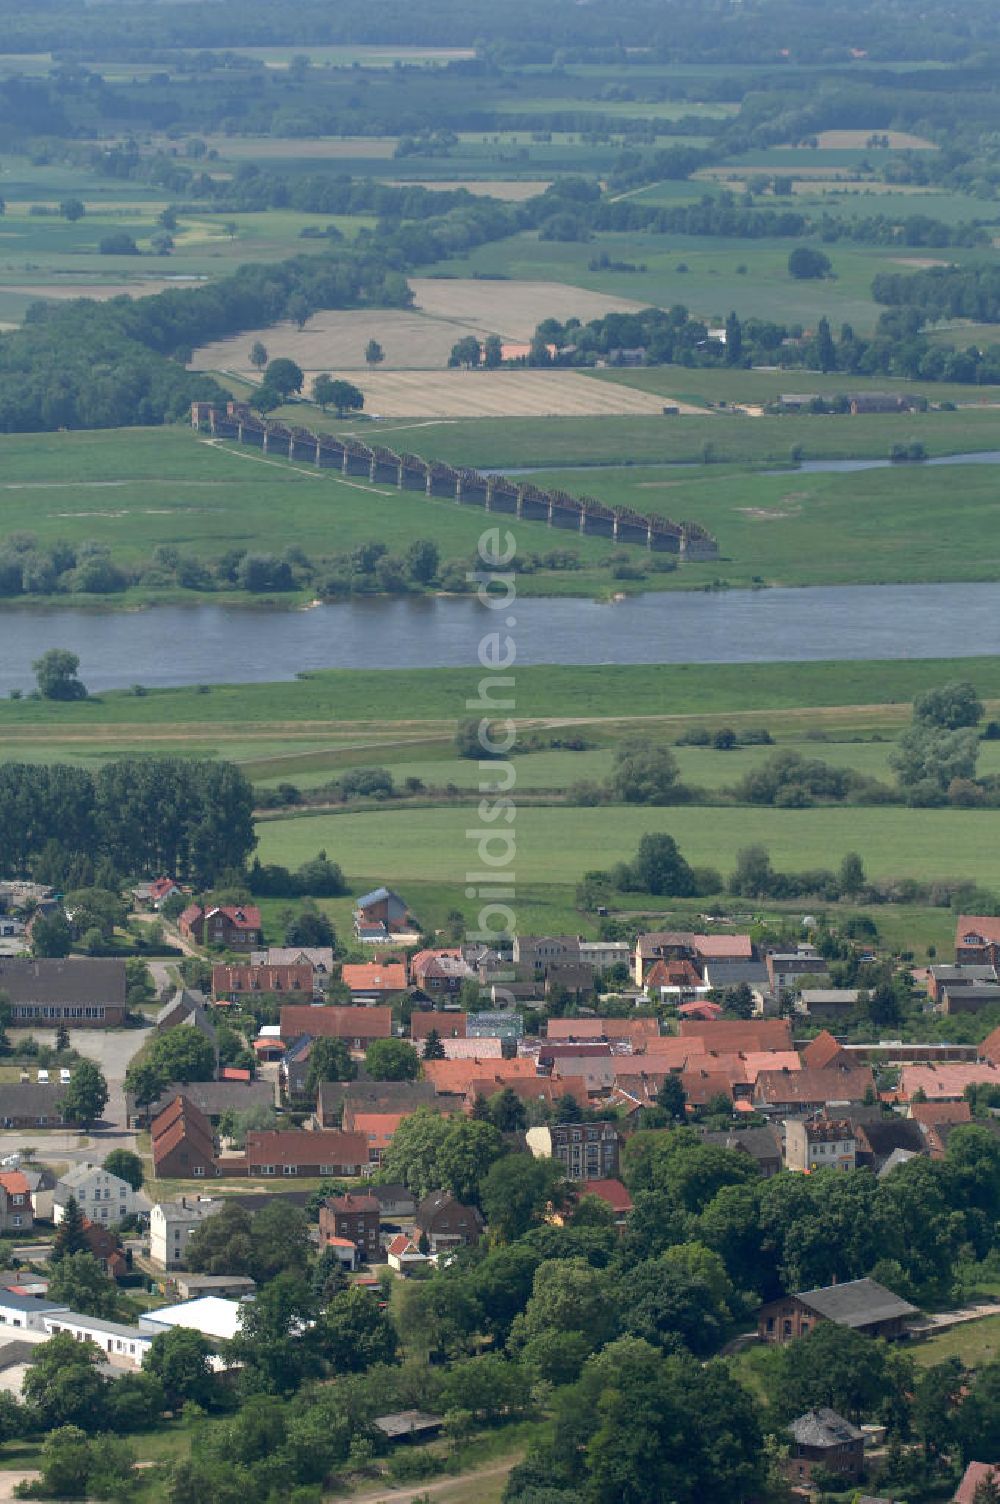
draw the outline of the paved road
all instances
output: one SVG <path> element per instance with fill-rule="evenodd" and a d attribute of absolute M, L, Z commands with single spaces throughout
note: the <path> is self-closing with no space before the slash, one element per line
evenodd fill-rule
<path fill-rule="evenodd" d="M 480 1480 L 506 1475 L 524 1454 L 518 1453 L 488 1467 L 463 1474 L 457 1474 L 432 1482 L 400 1488 L 388 1480 L 375 1492 L 325 1495 L 330 1504 L 336 1504 L 337 1500 L 349 1500 L 351 1504 L 413 1504 L 417 1499 L 441 1497 L 450 1504 L 459 1504 L 459 1500 L 473 1500 L 477 1494 L 477 1485 Z"/>

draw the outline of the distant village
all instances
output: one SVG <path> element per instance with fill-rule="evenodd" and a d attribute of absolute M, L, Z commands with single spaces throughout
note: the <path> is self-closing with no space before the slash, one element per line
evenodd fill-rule
<path fill-rule="evenodd" d="M 203 960 L 204 987 L 179 982 L 139 1021 L 129 1008 L 125 960 L 76 954 L 48 957 L 30 954 L 35 927 L 59 908 L 58 897 L 30 883 L 0 885 L 0 989 L 8 1028 L 120 1032 L 137 1023 L 137 1051 L 179 1034 L 206 1040 L 209 1079 L 168 1080 L 140 1090 L 130 1070 L 103 1123 L 147 1147 L 144 1184 L 137 1186 L 86 1156 L 56 1175 L 48 1165 L 44 1134 L 73 1126 L 66 1104 L 73 1069 L 19 1066 L 19 1079 L 0 1080 L 0 1127 L 38 1135 L 33 1153 L 13 1154 L 0 1165 L 0 1235 L 28 1242 L 71 1220 L 81 1243 L 112 1281 L 142 1282 L 161 1299 L 132 1324 L 80 1311 L 50 1296 L 44 1271 L 0 1276 L 0 1324 L 18 1332 L 0 1352 L 0 1383 L 17 1391 L 32 1363 L 32 1347 L 61 1332 L 95 1343 L 115 1373 L 139 1369 L 157 1334 L 177 1326 L 199 1332 L 222 1364 L 257 1285 L 249 1274 L 209 1273 L 189 1256 L 209 1222 L 238 1206 L 249 1214 L 274 1201 L 312 1210 L 314 1249 L 373 1292 L 381 1279 L 414 1280 L 480 1243 L 490 1228 L 482 1206 L 443 1185 L 415 1186 L 394 1172 L 394 1142 L 416 1114 L 497 1124 L 509 1149 L 551 1164 L 571 1192 L 547 1214 L 554 1226 L 572 1225 L 575 1209 L 596 1197 L 619 1236 L 626 1235 L 635 1201 L 622 1172 L 633 1135 L 686 1128 L 702 1143 L 741 1155 L 759 1178 L 866 1170 L 880 1182 L 910 1160 L 944 1161 L 952 1133 L 975 1121 L 1000 1138 L 1000 1121 L 983 1102 L 1000 1104 L 1000 1026 L 976 1044 L 913 1039 L 851 1040 L 863 988 L 836 986 L 828 959 L 809 938 L 783 948 L 716 925 L 699 932 L 651 930 L 630 940 L 518 935 L 506 946 L 429 944 L 404 896 L 382 886 L 354 900 L 353 961 L 331 946 L 267 946 L 257 905 L 197 901 L 165 876 L 139 885 L 130 896 L 137 912 L 155 916 L 174 899 L 170 928 L 188 957 Z M 784 1294 L 761 1305 L 754 1316 L 757 1343 L 784 1346 L 826 1322 L 893 1341 L 920 1334 L 927 1322 L 915 1303 L 868 1277 Z M 913 972 L 927 1020 L 983 1013 L 1000 1005 L 1000 918 L 963 914 L 956 922 L 955 960 Z M 810 1411 L 791 1427 L 788 1478 L 808 1489 L 812 1467 L 860 1481 L 872 1436 L 830 1408 Z M 220 1037 L 231 1031 L 247 1046 L 241 1065 L 222 1063 Z M 334 1045 L 348 1066 L 328 1080 L 320 1067 Z M 373 1068 L 380 1042 L 392 1043 L 394 1067 L 383 1073 Z"/>

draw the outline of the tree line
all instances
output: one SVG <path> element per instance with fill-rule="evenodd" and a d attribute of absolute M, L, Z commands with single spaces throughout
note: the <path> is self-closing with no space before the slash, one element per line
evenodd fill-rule
<path fill-rule="evenodd" d="M 93 772 L 64 764 L 30 765 L 11 761 L 0 763 L 0 845 L 8 872 L 79 875 L 79 866 L 105 862 L 116 872 L 126 874 L 166 872 L 207 885 L 228 871 L 242 871 L 255 843 L 252 786 L 235 766 L 228 762 L 168 758 L 118 759 Z"/>

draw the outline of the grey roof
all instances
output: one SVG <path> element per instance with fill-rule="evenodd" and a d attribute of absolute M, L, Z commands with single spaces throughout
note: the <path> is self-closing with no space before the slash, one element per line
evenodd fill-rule
<path fill-rule="evenodd" d="M 926 1146 L 918 1123 L 908 1119 L 896 1118 L 863 1123 L 863 1132 L 874 1155 L 878 1158 L 886 1158 L 896 1150 L 904 1150 L 911 1154 L 925 1152 Z"/>
<path fill-rule="evenodd" d="M 135 1341 L 149 1342 L 151 1334 L 140 1330 L 137 1326 L 125 1324 L 70 1311 L 63 1307 L 52 1313 L 52 1319 L 65 1319 L 66 1323 L 84 1330 Z"/>
<path fill-rule="evenodd" d="M 704 964 L 704 976 L 713 988 L 724 988 L 745 984 L 751 987 L 768 983 L 769 979 L 766 964 L 760 961 L 741 960 L 733 961 L 708 959 Z"/>
<path fill-rule="evenodd" d="M 274 1087 L 269 1081 L 215 1081 L 176 1083 L 167 1087 L 150 1110 L 151 1116 L 155 1116 L 169 1106 L 176 1096 L 183 1095 L 209 1117 L 220 1115 L 228 1110 L 245 1111 L 264 1106 L 274 1106 Z"/>
<path fill-rule="evenodd" d="M 422 1105 L 434 1106 L 439 1111 L 444 1110 L 438 1100 L 433 1083 L 420 1081 L 379 1082 L 368 1079 L 349 1082 L 322 1082 L 318 1090 L 319 1105 L 324 1115 L 337 1113 L 343 1105 L 349 1104 L 356 1110 L 398 1112 L 415 1110 Z"/>
<path fill-rule="evenodd" d="M 856 1005 L 860 990 L 856 988 L 818 988 L 816 989 L 803 989 L 800 995 L 803 1002 L 807 1007 L 811 1004 L 841 1004 L 847 1006 Z"/>
<path fill-rule="evenodd" d="M 425 1432 L 440 1428 L 443 1424 L 443 1417 L 414 1409 L 376 1417 L 374 1423 L 387 1437 L 394 1438 Z"/>
<path fill-rule="evenodd" d="M 314 969 L 330 973 L 333 966 L 333 947 L 305 947 L 271 947 L 265 950 L 258 950 L 251 953 L 250 961 L 252 965 L 275 965 L 294 964 L 301 961 L 312 965 Z"/>
<path fill-rule="evenodd" d="M 72 1167 L 60 1176 L 55 1189 L 65 1188 L 70 1189 L 84 1183 L 94 1174 L 108 1174 L 111 1179 L 127 1186 L 130 1191 L 132 1187 L 120 1177 L 103 1169 L 101 1164 L 89 1162 Z"/>
<path fill-rule="evenodd" d="M 864 1433 L 828 1406 L 809 1411 L 792 1422 L 788 1428 L 797 1444 L 814 1448 L 837 1447 L 847 1443 L 863 1440 Z"/>
<path fill-rule="evenodd" d="M 12 1005 L 28 1003 L 47 1004 L 93 1004 L 124 1007 L 126 998 L 125 966 L 122 960 L 110 958 L 75 957 L 38 959 L 19 957 L 0 957 L 0 986 L 8 995 Z"/>
<path fill-rule="evenodd" d="M 36 1313 L 43 1313 L 69 1309 L 65 1303 L 47 1300 L 41 1297 L 24 1295 L 9 1289 L 0 1290 L 0 1308 L 23 1312 Z"/>
<path fill-rule="evenodd" d="M 371 1194 L 381 1204 L 409 1200 L 415 1203 L 416 1199 L 411 1191 L 404 1185 L 400 1183 L 384 1184 L 372 1183 L 369 1188 Z"/>
<path fill-rule="evenodd" d="M 705 1142 L 718 1145 L 726 1148 L 745 1151 L 757 1161 L 781 1159 L 780 1143 L 774 1130 L 770 1126 L 738 1130 L 705 1132 L 702 1136 Z"/>
<path fill-rule="evenodd" d="M 917 1151 L 895 1148 L 890 1154 L 878 1171 L 878 1178 L 882 1179 L 899 1166 L 917 1156 Z"/>
<path fill-rule="evenodd" d="M 31 1082 L 0 1083 L 0 1121 L 7 1118 L 34 1117 L 61 1118 L 61 1105 L 66 1088 L 55 1083 L 43 1084 Z"/>
<path fill-rule="evenodd" d="M 796 1298 L 825 1318 L 847 1327 L 858 1328 L 879 1322 L 917 1315 L 917 1309 L 874 1280 L 865 1278 L 839 1284 L 796 1293 Z"/>
<path fill-rule="evenodd" d="M 208 1037 L 214 1040 L 216 1030 L 215 1025 L 207 1010 L 205 997 L 199 992 L 186 988 L 178 988 L 172 997 L 156 1015 L 155 1026 L 158 1030 L 187 1026 L 196 1027 Z"/>
<path fill-rule="evenodd" d="M 996 969 L 991 965 L 973 964 L 935 966 L 930 968 L 931 974 L 937 983 L 954 983 L 995 980 L 997 976 Z"/>

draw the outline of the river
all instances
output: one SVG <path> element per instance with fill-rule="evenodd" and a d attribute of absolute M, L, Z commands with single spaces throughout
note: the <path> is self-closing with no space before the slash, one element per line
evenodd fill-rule
<path fill-rule="evenodd" d="M 80 656 L 80 676 L 92 691 L 122 687 L 287 680 L 304 670 L 336 667 L 362 669 L 475 665 L 481 636 L 497 628 L 511 632 L 520 664 L 723 663 L 836 659 L 943 657 L 1000 654 L 1000 583 L 937 584 L 650 593 L 607 605 L 580 598 L 519 599 L 510 613 L 489 611 L 472 598 L 362 599 L 304 610 L 260 610 L 215 604 L 155 607 L 137 612 L 25 607 L 3 611 L 0 694 L 33 688 L 32 660 L 49 647 L 68 647 Z"/>

